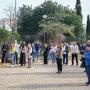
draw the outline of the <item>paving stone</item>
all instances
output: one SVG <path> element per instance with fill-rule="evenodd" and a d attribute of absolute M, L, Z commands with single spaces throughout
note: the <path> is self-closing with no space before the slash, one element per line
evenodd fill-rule
<path fill-rule="evenodd" d="M 26 66 L 24 67 L 15 66 L 14 68 L 10 68 L 10 66 L 9 66 L 6 68 L 0 68 L 0 90 L 90 90 L 90 86 L 85 86 L 85 84 L 84 84 L 87 80 L 87 78 L 83 68 L 78 67 L 74 66 L 70 66 L 70 64 L 67 66 L 63 66 L 63 70 L 62 74 L 57 74 L 56 71 L 57 73 L 57 68 L 56 64 L 52 65 L 50 60 L 48 65 L 43 65 L 43 62 L 39 60 L 33 64 L 32 67 L 33 68 L 27 68 Z"/>

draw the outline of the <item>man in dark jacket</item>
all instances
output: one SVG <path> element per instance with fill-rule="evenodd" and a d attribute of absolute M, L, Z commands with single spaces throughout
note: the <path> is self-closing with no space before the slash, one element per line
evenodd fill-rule
<path fill-rule="evenodd" d="M 8 45 L 6 43 L 5 41 L 2 47 L 2 59 L 1 63 L 6 63 L 7 61 L 7 57 Z"/>

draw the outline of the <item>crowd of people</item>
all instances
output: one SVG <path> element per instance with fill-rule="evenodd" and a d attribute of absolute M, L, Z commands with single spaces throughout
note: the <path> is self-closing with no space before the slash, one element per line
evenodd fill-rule
<path fill-rule="evenodd" d="M 87 41 L 80 44 L 77 44 L 75 41 L 70 43 L 69 45 L 67 42 L 62 42 L 56 43 L 58 42 L 53 43 L 52 42 L 49 46 L 45 45 L 44 60 L 45 64 L 47 63 L 48 55 L 49 54 L 50 54 L 52 62 L 53 65 L 56 61 L 57 63 L 57 68 L 58 72 L 56 73 L 62 73 L 62 66 L 64 65 L 68 65 L 68 60 L 70 60 L 70 58 L 68 56 L 70 51 L 71 55 L 72 67 L 74 64 L 74 58 L 76 61 L 76 66 L 78 66 L 78 62 L 79 60 L 78 56 L 81 55 L 81 59 L 80 59 L 82 62 L 80 67 L 84 67 L 85 69 L 86 75 L 87 73 L 88 82 L 86 82 L 87 87 L 89 84 L 90 86 L 90 40 L 87 40 Z"/>
<path fill-rule="evenodd" d="M 76 66 L 80 65 L 79 64 L 79 60 L 78 55 L 81 55 L 81 60 L 82 62 L 80 67 L 85 67 L 86 73 L 87 73 L 88 81 L 86 84 L 89 85 L 90 83 L 90 40 L 89 40 L 86 42 L 80 43 L 82 44 L 77 44 L 74 40 L 74 42 L 67 43 L 66 41 L 62 42 L 59 41 L 59 42 L 56 41 L 48 43 L 49 44 L 45 43 L 44 45 L 42 44 L 38 41 L 34 43 L 30 44 L 32 43 L 27 43 L 23 42 L 19 44 L 18 44 L 16 40 L 11 44 L 10 48 L 6 43 L 3 44 L 2 49 L 2 56 L 1 63 L 4 64 L 2 63 L 6 63 L 8 62 L 8 58 L 11 58 L 11 66 L 13 69 L 15 63 L 16 64 L 21 64 L 19 65 L 23 66 L 27 65 L 25 64 L 28 63 L 27 66 L 29 68 L 31 68 L 31 64 L 35 62 L 35 60 L 38 60 L 39 56 L 42 55 L 43 55 L 43 64 L 48 64 L 48 60 L 50 59 L 52 60 L 52 64 L 58 63 L 57 64 L 57 70 L 59 74 L 62 73 L 62 66 L 64 65 L 68 65 L 70 60 L 71 60 L 71 64 L 72 66 L 75 65 L 74 63 L 74 59 L 76 60 Z"/>
<path fill-rule="evenodd" d="M 31 63 L 35 61 L 36 58 L 38 61 L 38 58 L 40 54 L 40 52 L 41 46 L 39 42 L 36 42 L 32 44 L 30 43 L 21 42 L 19 45 L 16 40 L 12 43 L 11 44 L 9 47 L 8 45 L 5 41 L 4 44 L 2 46 L 2 51 L 1 49 L 2 55 L 1 62 L 2 66 L 3 64 L 9 62 L 7 61 L 11 60 L 11 65 L 12 63 L 11 67 L 14 67 L 14 64 L 20 64 L 21 66 L 25 66 L 26 64 L 27 63 L 28 63 L 28 67 L 31 67 Z"/>

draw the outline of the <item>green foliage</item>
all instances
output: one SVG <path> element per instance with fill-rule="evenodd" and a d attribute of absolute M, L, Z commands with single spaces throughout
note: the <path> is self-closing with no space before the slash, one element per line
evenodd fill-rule
<path fill-rule="evenodd" d="M 9 32 L 8 31 L 4 29 L 0 29 L 0 38 L 4 39 L 2 40 L 7 40 L 9 35 Z"/>
<path fill-rule="evenodd" d="M 20 35 L 24 35 L 28 34 L 28 35 L 32 33 L 32 28 L 33 30 L 32 24 L 33 26 L 32 22 L 33 24 L 32 19 L 32 8 L 28 6 L 24 5 L 22 6 L 24 7 L 20 7 L 18 13 L 18 17 L 17 15 L 18 19 L 17 22 L 18 20 L 17 24 L 18 22 L 18 32 Z"/>
<path fill-rule="evenodd" d="M 81 16 L 82 18 L 82 11 L 81 4 L 80 0 L 76 0 L 76 11 L 77 15 Z"/>
<path fill-rule="evenodd" d="M 45 39 L 47 42 L 51 40 L 57 40 L 55 39 L 60 40 L 61 39 L 61 35 L 70 36 L 75 36 L 73 35 L 74 27 L 71 27 L 67 25 L 59 23 L 52 22 L 48 21 L 50 22 L 47 22 L 46 26 L 45 24 L 41 24 L 40 27 L 42 27 L 42 30 L 39 34 L 40 40 L 43 41 L 44 39 L 44 33 L 45 35 Z"/>
<path fill-rule="evenodd" d="M 12 41 L 19 40 L 20 40 L 20 35 L 16 32 L 10 32 L 11 38 Z"/>
<path fill-rule="evenodd" d="M 67 7 L 61 6 L 63 5 L 56 3 L 58 2 L 54 2 L 47 0 L 49 1 L 45 2 L 39 6 L 38 6 L 33 9 L 32 8 L 32 7 L 25 5 L 22 6 L 24 7 L 20 7 L 18 13 L 18 32 L 22 38 L 25 38 L 25 36 L 29 36 L 29 37 L 33 35 L 36 35 L 37 37 L 41 35 L 43 36 L 43 34 L 41 34 L 45 28 L 47 32 L 46 32 L 47 37 L 49 37 L 49 36 L 53 38 L 57 36 L 58 33 L 64 34 L 66 36 L 71 36 L 75 35 L 76 36 L 82 33 L 83 32 L 82 21 L 81 15 L 80 12 L 81 14 L 81 9 L 80 2 L 77 1 L 78 6 L 77 4 L 76 7 L 76 11 L 75 11 L 71 9 L 69 9 L 68 5 Z M 44 15 L 46 15 L 49 17 L 46 20 L 44 23 L 44 19 L 41 17 Z M 58 24 L 57 27 L 53 24 L 57 23 Z M 46 21 L 47 25 L 45 25 L 45 23 Z M 79 8 L 79 12 L 78 10 Z M 54 36 L 55 34 L 56 36 Z"/>
<path fill-rule="evenodd" d="M 71 15 L 66 16 L 64 20 L 64 23 L 68 24 L 66 25 L 74 26 L 74 32 L 73 32 L 75 36 L 80 35 L 82 32 L 83 34 L 83 28 L 82 21 L 81 17 L 75 14 L 71 14 Z"/>
<path fill-rule="evenodd" d="M 87 18 L 87 22 L 86 31 L 86 35 L 89 36 L 90 36 L 90 18 L 88 14 Z"/>
<path fill-rule="evenodd" d="M 16 40 L 20 40 L 20 37 L 18 33 L 16 32 L 10 32 L 4 29 L 0 29 L 0 40 L 2 44 L 5 40 L 6 41 L 10 44 L 12 41 Z"/>

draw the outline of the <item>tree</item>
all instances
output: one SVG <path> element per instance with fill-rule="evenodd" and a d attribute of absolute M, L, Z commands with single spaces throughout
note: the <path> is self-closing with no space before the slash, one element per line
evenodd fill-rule
<path fill-rule="evenodd" d="M 15 15 L 14 8 L 12 5 L 8 7 L 9 8 L 4 9 L 5 13 L 6 14 L 9 21 L 9 25 L 11 29 L 14 28 L 14 23 L 13 23 Z"/>
<path fill-rule="evenodd" d="M 52 21 L 48 21 L 46 25 L 44 23 L 39 26 L 42 27 L 42 31 L 39 32 L 39 37 L 42 42 L 44 39 L 44 33 L 45 35 L 45 41 L 47 41 L 47 42 L 51 40 L 57 40 L 55 39 L 59 40 L 57 39 L 61 40 L 64 38 L 60 36 L 63 36 L 61 35 L 68 36 L 72 35 L 73 37 L 73 33 L 74 27 L 71 27 L 67 25 L 59 23 L 60 22 L 57 23 Z"/>
<path fill-rule="evenodd" d="M 18 13 L 17 17 L 18 17 L 17 23 L 18 27 L 18 33 L 22 36 L 31 34 L 33 31 L 32 27 L 33 29 L 34 25 L 32 16 L 32 7 L 26 6 L 28 5 L 23 5 L 23 7 L 20 7 Z M 33 27 L 31 26 L 33 25 Z M 32 23 L 33 23 L 33 24 L 32 24 Z"/>
<path fill-rule="evenodd" d="M 38 37 L 38 36 L 42 31 L 43 33 L 44 27 L 39 26 L 42 24 L 43 24 L 43 20 L 42 16 L 45 15 L 47 15 L 48 16 L 46 20 L 46 24 L 47 23 L 50 22 L 52 22 L 50 23 L 49 23 L 50 25 L 47 26 L 51 26 L 53 25 L 54 22 L 55 23 L 59 23 L 64 24 L 64 27 L 67 27 L 68 26 L 70 30 L 70 32 L 69 33 L 67 32 L 64 33 L 64 35 L 71 35 L 70 33 L 71 33 L 76 36 L 80 35 L 81 34 L 83 30 L 82 23 L 82 19 L 80 15 L 77 15 L 75 10 L 69 9 L 69 7 L 67 6 L 65 7 L 60 4 L 56 3 L 58 2 L 52 2 L 51 0 L 47 0 L 49 1 L 45 2 L 42 4 L 38 6 L 33 9 L 32 8 L 32 7 L 25 5 L 22 6 L 24 7 L 20 7 L 18 13 L 18 30 L 19 34 L 23 37 L 24 35 L 24 38 L 27 37 L 34 35 L 34 36 Z M 53 30 L 51 30 L 51 34 L 52 32 L 54 36 Z M 70 27 L 73 27 L 73 29 L 70 29 Z M 49 32 L 48 28 L 46 28 L 48 32 Z M 53 24 L 52 25 L 51 24 L 52 23 Z"/>
<path fill-rule="evenodd" d="M 0 41 L 2 44 L 5 40 L 6 41 L 10 44 L 11 42 L 15 40 L 19 40 L 20 38 L 19 34 L 16 32 L 11 32 L 13 31 L 10 32 L 5 29 L 0 29 Z"/>
<path fill-rule="evenodd" d="M 81 1 L 80 0 L 76 0 L 76 11 L 77 15 L 81 16 L 82 18 L 82 14 Z"/>
<path fill-rule="evenodd" d="M 83 28 L 82 21 L 81 17 L 75 14 L 71 14 L 67 16 L 66 16 L 64 20 L 64 23 L 71 26 L 74 26 L 74 32 L 73 32 L 75 36 L 79 36 L 82 32 L 83 34 Z"/>
<path fill-rule="evenodd" d="M 0 38 L 4 39 L 3 40 L 7 39 L 9 35 L 9 31 L 8 31 L 4 29 L 0 29 Z"/>
<path fill-rule="evenodd" d="M 81 1 L 80 0 L 76 0 L 76 13 L 79 17 L 79 22 L 76 23 L 75 28 L 75 34 L 76 38 L 80 37 L 81 35 L 81 33 L 82 35 L 84 31 L 82 21 L 83 17 L 82 16 L 82 12 Z"/>
<path fill-rule="evenodd" d="M 87 19 L 87 21 L 86 32 L 87 37 L 90 36 L 90 18 L 88 14 Z"/>

